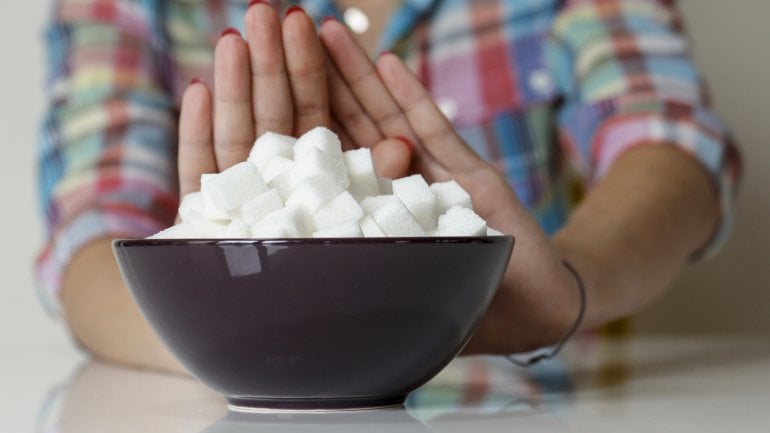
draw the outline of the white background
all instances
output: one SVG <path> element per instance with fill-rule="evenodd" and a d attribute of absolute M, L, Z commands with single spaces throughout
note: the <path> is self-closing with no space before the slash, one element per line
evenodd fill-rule
<path fill-rule="evenodd" d="M 770 263 L 768 259 L 770 204 L 766 190 L 770 182 L 770 84 L 770 3 L 766 0 L 745 0 L 730 2 L 719 0 L 687 0 L 681 2 L 695 46 L 695 56 L 711 87 L 717 110 L 732 128 L 745 149 L 747 171 L 738 204 L 738 224 L 731 241 L 717 259 L 693 267 L 678 281 L 674 290 L 660 303 L 641 316 L 637 323 L 640 328 L 659 331 L 734 332 L 770 332 Z M 37 0 L 21 2 L 0 1 L 0 51 L 4 56 L 0 73 L 0 225 L 0 339 L 17 339 L 21 343 L 34 341 L 65 346 L 67 342 L 63 330 L 45 316 L 35 297 L 31 275 L 31 264 L 42 239 L 36 199 L 35 156 L 38 128 L 45 103 L 42 87 L 45 65 L 41 37 L 49 2 Z"/>
<path fill-rule="evenodd" d="M 0 208 L 0 283 L 0 339 L 5 342 L 9 338 L 24 340 L 44 339 L 58 344 L 64 341 L 62 330 L 48 319 L 37 301 L 32 280 L 32 264 L 34 256 L 42 241 L 42 227 L 39 217 L 37 201 L 35 156 L 38 126 L 44 109 L 43 81 L 45 65 L 42 40 L 42 33 L 49 6 L 49 1 L 35 0 L 22 2 L 0 1 L 0 51 L 4 58 L 0 67 L 0 155 L 0 195 L 4 201 Z"/>

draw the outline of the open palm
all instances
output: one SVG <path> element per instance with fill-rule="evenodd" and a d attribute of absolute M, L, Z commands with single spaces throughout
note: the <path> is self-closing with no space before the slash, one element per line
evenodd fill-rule
<path fill-rule="evenodd" d="M 225 33 L 216 46 L 214 97 L 205 83 L 193 83 L 184 94 L 180 124 L 179 173 L 181 194 L 197 190 L 201 173 L 217 172 L 246 159 L 255 137 L 267 131 L 298 135 L 318 125 L 331 127 L 341 136 L 344 147 L 371 146 L 378 173 L 393 177 L 417 171 L 431 181 L 454 179 L 470 193 L 475 210 L 493 227 L 516 237 L 516 247 L 504 279 L 492 305 L 468 348 L 470 352 L 511 352 L 523 350 L 561 338 L 575 318 L 578 300 L 572 277 L 564 268 L 548 238 L 518 199 L 505 180 L 492 165 L 480 159 L 458 135 L 415 75 L 393 54 L 384 54 L 373 64 L 344 25 L 333 20 L 325 21 L 318 34 L 310 19 L 303 13 L 289 12 L 283 22 L 269 5 L 258 3 L 248 9 L 245 16 L 246 39 L 232 31 Z"/>

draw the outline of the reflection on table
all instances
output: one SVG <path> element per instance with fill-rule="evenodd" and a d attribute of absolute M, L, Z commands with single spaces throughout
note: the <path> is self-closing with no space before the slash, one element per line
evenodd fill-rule
<path fill-rule="evenodd" d="M 124 369 L 93 362 L 82 364 L 64 384 L 53 388 L 42 409 L 37 431 L 69 433 L 141 433 L 370 432 L 580 432 L 714 431 L 767 432 L 770 420 L 767 404 L 770 399 L 770 345 L 765 338 L 731 337 L 660 337 L 607 341 L 585 336 L 573 342 L 566 354 L 559 360 L 528 369 L 519 369 L 500 357 L 469 357 L 455 360 L 433 380 L 408 396 L 405 407 L 369 411 L 247 414 L 228 412 L 225 399 L 191 378 Z"/>
<path fill-rule="evenodd" d="M 228 412 L 224 398 L 190 378 L 126 369 L 95 362 L 88 362 L 79 367 L 68 383 L 49 396 L 53 422 L 39 430 L 67 433 L 191 432 L 195 433 L 310 432 L 461 432 L 474 425 L 486 431 L 509 431 L 513 426 L 522 431 L 533 431 L 547 427 L 549 431 L 565 431 L 559 420 L 537 407 L 539 389 L 523 372 L 500 357 L 470 357 L 457 360 L 430 382 L 410 395 L 404 407 L 376 410 L 309 413 L 267 413 L 251 414 Z"/>

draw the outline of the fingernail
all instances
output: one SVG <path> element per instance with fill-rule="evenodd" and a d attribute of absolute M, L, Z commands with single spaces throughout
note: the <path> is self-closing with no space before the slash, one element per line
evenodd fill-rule
<path fill-rule="evenodd" d="M 247 8 L 249 8 L 257 4 L 264 4 L 270 6 L 272 6 L 268 1 L 264 0 L 251 0 L 248 4 Z"/>
<path fill-rule="evenodd" d="M 329 21 L 337 21 L 336 17 L 330 15 L 323 18 L 322 24 L 324 24 Z"/>
<path fill-rule="evenodd" d="M 413 142 L 404 136 L 396 136 L 395 138 L 401 141 L 406 144 L 409 149 L 412 154 L 414 150 L 414 146 Z"/>
<path fill-rule="evenodd" d="M 284 18 L 289 16 L 291 13 L 295 12 L 300 11 L 303 13 L 305 12 L 303 8 L 299 6 L 295 5 L 288 8 L 285 13 Z"/>
<path fill-rule="evenodd" d="M 378 55 L 378 58 L 383 56 L 387 54 L 391 54 L 391 52 L 389 50 L 385 49 L 386 50 L 382 50 Z"/>
<path fill-rule="evenodd" d="M 206 84 L 204 80 L 198 77 L 194 77 L 190 82 L 190 85 L 199 84 Z"/>
<path fill-rule="evenodd" d="M 224 37 L 231 34 L 241 36 L 241 34 L 237 29 L 230 27 L 231 28 L 227 28 L 222 32 L 220 37 Z"/>

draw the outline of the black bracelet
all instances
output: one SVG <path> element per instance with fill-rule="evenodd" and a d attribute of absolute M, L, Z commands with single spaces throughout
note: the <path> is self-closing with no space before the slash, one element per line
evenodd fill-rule
<path fill-rule="evenodd" d="M 572 337 L 576 332 L 580 325 L 585 314 L 587 299 L 585 287 L 581 277 L 575 268 L 568 261 L 562 260 L 563 264 L 574 277 L 578 285 L 580 294 L 580 307 L 577 319 L 564 337 L 554 346 L 544 353 L 537 353 L 532 355 L 528 354 L 522 355 L 527 359 L 517 359 L 520 355 L 507 355 L 506 358 L 515 365 L 522 367 L 528 367 L 536 364 L 544 360 L 552 359 L 560 352 L 562 348 Z M 544 349 L 538 349 L 536 352 L 542 351 Z"/>

